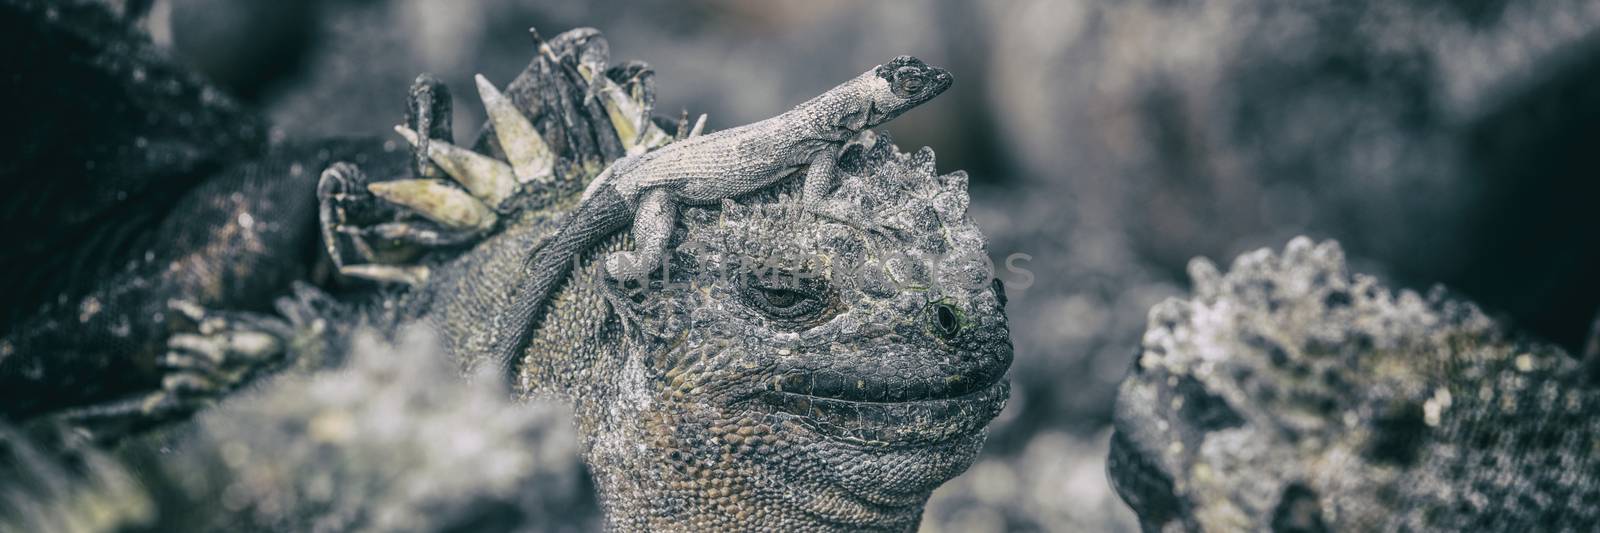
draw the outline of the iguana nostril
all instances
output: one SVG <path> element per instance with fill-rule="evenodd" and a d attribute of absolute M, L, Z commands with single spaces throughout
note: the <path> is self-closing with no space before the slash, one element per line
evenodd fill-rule
<path fill-rule="evenodd" d="M 948 339 L 954 337 L 960 330 L 960 321 L 955 309 L 950 304 L 939 303 L 934 306 L 933 318 L 935 329 L 940 336 Z"/>

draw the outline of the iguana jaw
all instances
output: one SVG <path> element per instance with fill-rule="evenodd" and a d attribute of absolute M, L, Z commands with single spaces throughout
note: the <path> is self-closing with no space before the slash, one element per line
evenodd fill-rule
<path fill-rule="evenodd" d="M 767 391 L 758 396 L 761 402 L 779 411 L 799 416 L 800 420 L 820 433 L 839 440 L 870 447 L 909 447 L 924 446 L 978 433 L 1003 409 L 1009 394 L 1009 382 L 1003 380 L 991 382 L 980 390 L 955 397 L 893 402 L 876 402 L 824 397 L 791 392 Z"/>
<path fill-rule="evenodd" d="M 776 377 L 768 379 L 754 398 L 771 409 L 798 416 L 820 432 L 834 438 L 870 446 L 921 446 L 981 431 L 1002 409 L 1010 391 L 1004 376 L 1010 357 L 958 357 L 967 367 L 953 372 L 935 365 L 896 365 L 891 369 L 888 355 L 860 353 L 856 364 L 839 361 L 820 370 L 807 369 L 818 362 L 814 360 L 776 373 Z M 891 358 L 934 361 L 943 357 L 935 353 L 908 353 Z"/>
<path fill-rule="evenodd" d="M 932 371 L 919 373 L 924 375 L 910 376 L 899 370 L 867 365 L 836 365 L 828 369 L 813 371 L 801 367 L 779 372 L 779 377 L 772 379 L 766 387 L 768 391 L 826 399 L 875 404 L 888 404 L 942 400 L 967 396 L 986 389 L 1001 380 L 1008 365 L 1008 358 L 962 357 L 963 362 L 975 360 L 966 370 L 949 373 Z M 917 353 L 901 357 L 917 359 Z M 927 359 L 935 359 L 934 354 L 928 354 Z"/>

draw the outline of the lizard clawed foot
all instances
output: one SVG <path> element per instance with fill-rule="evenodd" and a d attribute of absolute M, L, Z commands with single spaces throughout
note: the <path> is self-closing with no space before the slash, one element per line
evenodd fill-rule
<path fill-rule="evenodd" d="M 601 294 L 611 309 L 617 316 L 624 332 L 631 335 L 639 331 L 643 322 L 628 296 L 622 282 L 617 282 L 613 284 L 607 284 L 600 289 Z"/>
<path fill-rule="evenodd" d="M 212 399 L 235 389 L 260 371 L 282 361 L 294 337 L 294 328 L 287 321 L 271 316 L 245 312 L 221 312 L 208 310 L 191 301 L 171 301 L 168 307 L 196 323 L 197 332 L 174 334 L 167 342 L 168 351 L 158 360 L 158 364 L 166 373 L 162 380 L 162 390 L 147 397 L 142 410 L 149 413 L 165 411 L 193 411 Z"/>

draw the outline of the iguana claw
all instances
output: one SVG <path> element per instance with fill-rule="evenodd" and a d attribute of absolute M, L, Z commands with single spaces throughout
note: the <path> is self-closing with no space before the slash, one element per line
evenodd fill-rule
<path fill-rule="evenodd" d="M 303 367 L 315 367 L 322 364 L 329 346 L 327 317 L 335 316 L 337 304 L 318 288 L 295 281 L 292 294 L 275 301 L 276 315 L 247 312 L 210 310 L 192 301 L 174 300 L 168 302 L 168 308 L 189 321 L 195 329 L 168 336 L 166 352 L 155 363 L 164 371 L 159 390 L 65 411 L 50 418 L 82 429 L 95 440 L 109 442 L 128 434 L 160 423 L 185 417 L 262 374 L 291 364 Z"/>
<path fill-rule="evenodd" d="M 162 390 L 147 399 L 147 405 L 166 403 L 169 398 L 183 402 L 196 398 L 214 397 L 237 387 L 258 371 L 280 360 L 294 337 L 294 328 L 281 318 L 246 312 L 221 312 L 208 310 L 190 301 L 169 301 L 169 308 L 183 315 L 196 324 L 198 332 L 175 334 L 167 340 L 167 353 L 158 360 L 158 365 L 167 370 L 162 382 Z"/>

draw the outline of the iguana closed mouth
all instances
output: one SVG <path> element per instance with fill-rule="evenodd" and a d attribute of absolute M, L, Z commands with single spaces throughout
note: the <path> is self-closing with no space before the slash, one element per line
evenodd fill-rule
<path fill-rule="evenodd" d="M 844 401 L 853 403 L 886 404 L 925 402 L 960 398 L 993 386 L 1003 375 L 1004 367 L 997 368 L 980 368 L 969 374 L 957 374 L 942 378 L 921 379 L 916 377 L 909 380 L 901 374 L 880 369 L 855 371 L 824 371 L 813 373 L 794 373 L 774 380 L 768 392 Z"/>
<path fill-rule="evenodd" d="M 767 391 L 757 396 L 760 401 L 782 412 L 804 417 L 813 428 L 833 436 L 880 446 L 914 446 L 935 444 L 978 432 L 1003 409 L 1009 395 L 1009 383 L 996 380 L 974 392 L 952 397 L 913 399 L 889 402 L 842 399 L 779 391 Z"/>

